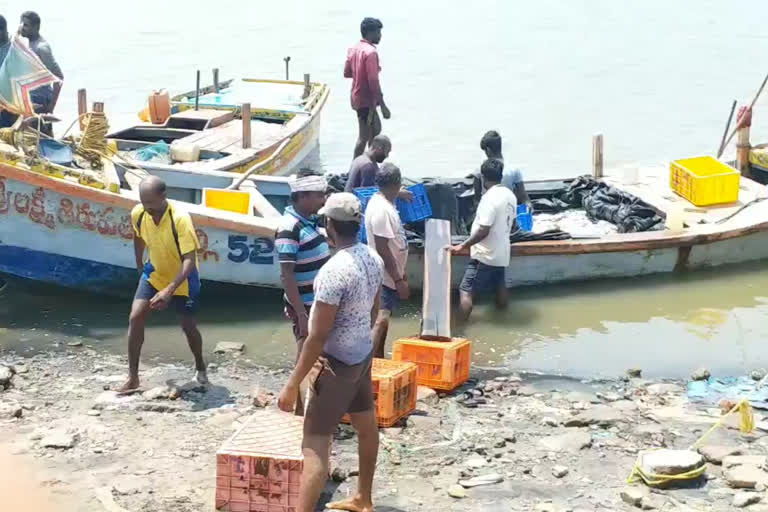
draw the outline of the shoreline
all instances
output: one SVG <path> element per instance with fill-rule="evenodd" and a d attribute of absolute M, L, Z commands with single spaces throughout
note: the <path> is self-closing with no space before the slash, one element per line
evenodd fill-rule
<path fill-rule="evenodd" d="M 425 393 L 411 417 L 394 427 L 381 430 L 381 446 L 375 485 L 376 509 L 405 512 L 415 510 L 553 511 L 640 510 L 621 499 L 638 451 L 663 447 L 686 449 L 717 419 L 719 412 L 690 406 L 682 380 L 657 381 L 621 378 L 584 381 L 567 377 L 493 372 L 472 368 L 472 377 L 484 377 L 475 387 L 483 389 L 485 403 L 469 409 L 461 404 L 462 392 L 445 395 Z M 238 357 L 226 355 L 210 365 L 211 385 L 204 391 L 187 384 L 193 373 L 190 365 L 172 364 L 142 366 L 142 394 L 118 398 L 112 390 L 125 378 L 125 359 L 84 347 L 71 347 L 64 351 L 40 353 L 30 358 L 0 351 L 0 379 L 3 367 L 15 369 L 8 388 L 0 394 L 0 428 L 5 433 L 0 448 L 22 467 L 35 468 L 34 488 L 76 504 L 75 510 L 139 511 L 144 512 L 214 510 L 215 454 L 218 448 L 245 419 L 263 409 L 253 404 L 271 406 L 289 371 L 244 365 Z M 739 491 L 731 487 L 721 466 L 710 464 L 700 488 L 660 491 L 634 486 L 647 506 L 663 510 L 728 510 Z M 324 499 L 345 497 L 356 488 L 356 442 L 351 428 L 342 425 L 334 441 L 332 462 L 336 482 L 329 482 Z M 768 457 L 768 438 L 760 429 L 746 436 L 733 429 L 719 428 L 707 442 L 730 446 L 744 454 Z M 480 476 L 501 481 L 471 488 L 457 487 L 457 482 Z M 758 503 L 748 510 L 768 510 Z M 676 508 L 675 501 L 691 508 Z"/>

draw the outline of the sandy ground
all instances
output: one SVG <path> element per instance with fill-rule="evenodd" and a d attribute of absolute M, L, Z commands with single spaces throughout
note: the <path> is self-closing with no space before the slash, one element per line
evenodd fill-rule
<path fill-rule="evenodd" d="M 287 376 L 286 371 L 247 366 L 235 355 L 220 356 L 210 368 L 211 385 L 203 390 L 186 383 L 192 372 L 185 366 L 173 364 L 143 367 L 144 393 L 120 398 L 112 390 L 124 379 L 125 360 L 84 347 L 26 358 L 0 353 L 0 380 L 11 366 L 15 372 L 0 397 L 0 510 L 75 512 L 190 512 L 214 510 L 216 451 L 245 420 L 261 413 Z M 448 395 L 424 394 L 412 416 L 391 428 L 383 429 L 374 495 L 378 512 L 445 511 L 505 511 L 570 512 L 639 510 L 622 497 L 628 475 L 640 450 L 689 447 L 720 415 L 718 408 L 690 405 L 681 382 L 654 383 L 638 378 L 591 382 L 539 376 L 474 373 L 480 382 L 462 389 L 483 389 L 477 408 L 464 407 L 461 392 Z M 730 511 L 739 499 L 762 500 L 768 475 L 764 470 L 768 448 L 768 438 L 762 429 L 746 436 L 733 428 L 721 428 L 707 441 L 746 455 L 758 456 L 748 467 L 759 479 L 747 490 L 735 489 L 730 472 L 718 461 L 707 466 L 706 477 L 682 488 L 660 491 L 638 486 L 644 509 Z M 321 503 L 353 494 L 356 484 L 356 437 L 349 427 L 340 427 L 332 449 L 337 481 L 329 481 Z M 464 484 L 477 476 L 493 482 L 477 487 Z M 755 503 L 748 510 L 768 510 L 768 505 Z"/>

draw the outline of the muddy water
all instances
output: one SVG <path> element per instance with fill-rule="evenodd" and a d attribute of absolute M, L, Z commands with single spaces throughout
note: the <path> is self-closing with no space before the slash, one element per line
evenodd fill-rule
<path fill-rule="evenodd" d="M 455 331 L 474 341 L 474 361 L 481 366 L 536 370 L 573 376 L 616 376 L 629 367 L 642 367 L 649 376 L 684 376 L 697 366 L 706 366 L 719 374 L 742 373 L 746 368 L 768 367 L 768 323 L 768 263 L 679 275 L 585 283 L 516 290 L 508 310 L 500 313 L 490 304 L 478 304 L 469 325 Z M 11 281 L 0 297 L 0 349 L 12 349 L 25 354 L 47 349 L 70 349 L 68 344 L 77 342 L 122 354 L 129 300 L 99 297 L 21 281 Z M 288 323 L 283 319 L 278 292 L 272 291 L 236 292 L 225 301 L 218 299 L 205 303 L 200 317 L 207 353 L 220 341 L 236 341 L 246 343 L 245 358 L 259 364 L 274 365 L 287 364 L 293 356 L 293 341 Z M 172 314 L 158 314 L 149 322 L 144 357 L 164 360 L 189 358 L 185 343 Z M 418 297 L 404 305 L 394 322 L 389 339 L 418 333 L 420 304 Z"/>

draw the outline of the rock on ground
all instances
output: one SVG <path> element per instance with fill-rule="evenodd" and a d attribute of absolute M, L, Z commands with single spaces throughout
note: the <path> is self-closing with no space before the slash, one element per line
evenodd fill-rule
<path fill-rule="evenodd" d="M 760 467 L 765 467 L 768 460 L 768 457 L 760 455 L 733 455 L 722 458 L 723 467 L 727 469 L 738 466 L 745 465 Z"/>
<path fill-rule="evenodd" d="M 53 431 L 46 435 L 41 441 L 42 446 L 47 448 L 64 449 L 72 449 L 77 441 L 77 435 L 69 433 L 65 431 Z"/>
<path fill-rule="evenodd" d="M 692 373 L 690 377 L 692 381 L 701 381 L 706 380 L 710 378 L 711 374 L 708 369 L 704 368 L 699 368 Z"/>
<path fill-rule="evenodd" d="M 628 504 L 636 507 L 640 508 L 647 493 L 642 489 L 638 487 L 626 487 L 620 492 L 620 496 L 623 501 Z"/>
<path fill-rule="evenodd" d="M 724 476 L 729 485 L 734 488 L 743 489 L 755 489 L 759 484 L 768 485 L 768 475 L 760 468 L 753 466 L 741 465 L 726 470 Z"/>
<path fill-rule="evenodd" d="M 549 451 L 560 452 L 568 452 L 575 453 L 585 448 L 588 448 L 592 443 L 592 438 L 589 433 L 579 431 L 544 438 L 539 441 L 540 446 Z"/>
<path fill-rule="evenodd" d="M 701 454 L 687 450 L 675 450 L 663 449 L 642 453 L 640 458 L 642 470 L 647 474 L 670 475 L 679 475 L 696 469 L 702 467 L 705 463 L 703 456 Z"/>
<path fill-rule="evenodd" d="M 569 470 L 567 467 L 558 465 L 559 466 L 554 466 L 552 469 L 552 475 L 556 478 L 562 478 L 569 474 Z"/>
<path fill-rule="evenodd" d="M 734 495 L 733 502 L 733 506 L 739 508 L 743 508 L 761 501 L 761 497 L 760 494 L 751 492 L 741 491 Z"/>
<path fill-rule="evenodd" d="M 742 448 L 734 446 L 712 445 L 705 445 L 700 447 L 698 451 L 704 458 L 708 462 L 719 465 L 723 463 L 724 458 L 736 455 L 742 455 Z"/>
<path fill-rule="evenodd" d="M 460 499 L 468 497 L 466 491 L 461 485 L 457 484 L 452 484 L 447 490 L 448 495 L 453 498 Z"/>
<path fill-rule="evenodd" d="M 5 388 L 9 387 L 14 373 L 10 367 L 0 365 L 0 387 Z"/>
<path fill-rule="evenodd" d="M 214 353 L 219 354 L 234 353 L 243 352 L 246 346 L 242 343 L 236 342 L 218 342 L 214 349 Z"/>
<path fill-rule="evenodd" d="M 611 407 L 604 405 L 597 405 L 565 421 L 564 423 L 566 427 L 582 427 L 594 425 L 605 427 L 609 427 L 622 420 L 623 416 L 621 412 Z"/>
<path fill-rule="evenodd" d="M 426 405 L 432 406 L 436 406 L 439 402 L 439 398 L 436 391 L 428 387 L 419 385 L 417 389 L 417 402 L 422 403 Z"/>

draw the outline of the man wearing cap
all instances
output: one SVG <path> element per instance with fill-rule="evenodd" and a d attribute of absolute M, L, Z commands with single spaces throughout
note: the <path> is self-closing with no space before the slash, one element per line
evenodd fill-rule
<path fill-rule="evenodd" d="M 313 512 L 323 489 L 328 475 L 329 444 L 343 415 L 348 413 L 359 440 L 359 477 L 357 494 L 342 502 L 328 504 L 328 508 L 364 512 L 373 512 L 372 487 L 378 450 L 378 430 L 375 416 L 371 376 L 372 348 L 371 328 L 378 312 L 384 265 L 382 259 L 367 246 L 359 242 L 357 237 L 362 217 L 360 202 L 352 193 L 338 193 L 330 196 L 319 213 L 325 216 L 328 236 L 335 248 L 335 253 L 319 271 L 314 283 L 314 303 L 311 309 L 308 334 L 295 368 L 279 396 L 278 405 L 283 411 L 292 411 L 300 384 L 316 365 L 322 368 L 312 388 L 313 395 L 306 410 L 302 445 L 304 461 L 297 512 Z"/>
<path fill-rule="evenodd" d="M 308 331 L 309 312 L 314 300 L 313 285 L 317 273 L 330 257 L 330 250 L 325 236 L 319 231 L 317 213 L 325 201 L 327 185 L 325 177 L 316 175 L 311 169 L 301 169 L 291 184 L 291 205 L 286 208 L 277 231 L 275 243 L 281 270 L 281 279 L 284 291 L 285 316 L 291 321 L 297 348 L 297 358 Z M 303 414 L 303 393 L 299 393 L 295 413 L 299 415 Z"/>

